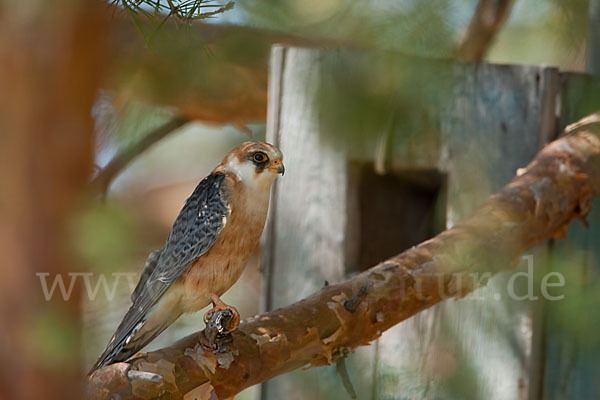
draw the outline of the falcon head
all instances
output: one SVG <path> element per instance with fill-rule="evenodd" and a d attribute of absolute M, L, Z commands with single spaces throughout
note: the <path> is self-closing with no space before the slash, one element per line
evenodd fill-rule
<path fill-rule="evenodd" d="M 233 149 L 224 159 L 220 167 L 220 169 L 234 173 L 245 185 L 253 187 L 270 189 L 270 185 L 278 174 L 284 174 L 285 169 L 282 162 L 283 156 L 280 150 L 276 147 L 270 144 L 263 142 L 244 142 Z"/>

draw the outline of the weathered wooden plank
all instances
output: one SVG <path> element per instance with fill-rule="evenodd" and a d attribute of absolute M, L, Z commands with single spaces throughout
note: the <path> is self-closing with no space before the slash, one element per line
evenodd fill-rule
<path fill-rule="evenodd" d="M 346 156 L 343 150 L 334 148 L 323 140 L 319 127 L 318 112 L 313 106 L 320 76 L 319 63 L 320 52 L 302 49 L 286 49 L 279 47 L 273 50 L 272 65 L 280 66 L 280 77 L 271 79 L 272 102 L 277 102 L 270 111 L 267 130 L 267 140 L 279 146 L 284 154 L 285 176 L 276 183 L 268 230 L 270 248 L 265 250 L 269 255 L 264 269 L 268 272 L 269 291 L 266 308 L 271 309 L 289 304 L 309 295 L 324 285 L 326 281 L 339 283 L 345 276 L 346 249 L 349 245 L 347 234 L 347 219 L 355 217 L 355 211 L 350 209 L 346 200 L 348 189 L 348 173 Z M 303 371 L 297 371 L 274 379 L 263 385 L 262 398 L 269 399 L 342 398 L 346 395 L 333 367 Z M 357 375 L 353 363 L 349 362 L 348 368 L 360 399 L 370 398 L 372 374 Z M 367 359 L 359 363 L 368 366 L 367 371 L 372 370 L 372 362 Z M 372 353 L 368 351 L 366 357 L 372 357 Z"/>
<path fill-rule="evenodd" d="M 556 69 L 543 67 L 478 64 L 456 66 L 457 81 L 453 98 L 443 112 L 442 121 L 442 133 L 446 156 L 440 167 L 449 174 L 448 226 L 452 226 L 486 198 L 490 194 L 498 190 L 513 177 L 517 169 L 526 165 L 540 148 L 555 135 L 555 101 L 558 88 L 558 74 Z"/>
<path fill-rule="evenodd" d="M 600 50 L 597 45 L 600 44 L 600 1 L 596 0 L 590 0 L 589 3 L 588 20 L 588 24 L 587 51 L 587 70 L 593 74 L 598 75 L 600 74 Z"/>
<path fill-rule="evenodd" d="M 268 308 L 276 308 L 310 295 L 327 280 L 338 281 L 344 277 L 344 240 L 347 214 L 346 205 L 346 159 L 344 153 L 324 144 L 320 137 L 316 112 L 312 108 L 310 87 L 317 87 L 310 83 L 318 79 L 317 53 L 306 50 L 287 51 L 283 73 L 280 113 L 286 118 L 280 118 L 277 136 L 272 136 L 269 129 L 268 139 L 280 146 L 285 156 L 286 174 L 277 184 L 276 205 L 276 217 L 273 221 L 274 234 L 272 241 L 274 245 L 272 264 L 276 268 L 270 272 L 278 285 L 273 287 Z M 287 270 L 280 266 L 289 260 L 304 267 Z"/>
<path fill-rule="evenodd" d="M 597 334 L 600 330 L 600 299 L 598 295 L 600 287 L 600 250 L 599 246 L 600 230 L 600 201 L 595 201 L 594 208 L 588 219 L 590 224 L 588 229 L 579 223 L 569 226 L 567 239 L 556 243 L 554 247 L 549 270 L 560 273 L 564 278 L 565 286 L 552 291 L 552 296 L 565 296 L 557 301 L 547 301 L 545 319 L 543 348 L 544 352 L 540 361 L 540 367 L 543 380 L 540 384 L 540 399 L 550 400 L 583 399 L 600 399 L 600 366 L 598 362 L 600 355 L 600 338 Z"/>
<path fill-rule="evenodd" d="M 561 86 L 560 101 L 560 111 L 559 128 L 561 129 L 598 110 L 600 106 L 600 78 L 591 75 L 574 73 L 560 73 Z"/>
<path fill-rule="evenodd" d="M 598 361 L 600 357 L 600 299 L 598 295 L 600 287 L 600 200 L 596 199 L 593 205 L 591 214 L 587 218 L 588 228 L 581 223 L 570 224 L 566 239 L 556 242 L 552 249 L 551 260 L 548 264 L 547 272 L 560 272 L 565 277 L 565 287 L 554 290 L 553 296 L 565 295 L 563 299 L 546 302 L 538 373 L 540 377 L 538 398 L 550 400 L 581 399 L 600 399 L 600 365 Z M 561 102 L 560 125 L 561 129 L 594 111 L 600 109 L 600 79 L 589 75 L 562 73 L 561 78 Z"/>

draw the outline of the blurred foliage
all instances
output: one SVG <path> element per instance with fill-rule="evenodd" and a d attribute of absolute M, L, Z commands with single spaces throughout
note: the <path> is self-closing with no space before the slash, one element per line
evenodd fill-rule
<path fill-rule="evenodd" d="M 561 128 L 567 125 L 575 122 L 588 115 L 598 111 L 600 108 L 600 79 L 594 76 L 578 74 L 569 74 L 563 78 L 562 87 L 561 123 Z"/>
<path fill-rule="evenodd" d="M 98 155 L 97 164 L 104 165 L 115 152 L 137 141 L 149 132 L 164 123 L 172 117 L 172 113 L 168 108 L 152 105 L 142 101 L 131 99 L 121 104 L 116 103 L 115 95 L 107 91 L 100 91 L 97 97 L 92 111 L 95 121 L 95 136 Z"/>
<path fill-rule="evenodd" d="M 132 214 L 132 210 L 123 208 L 114 203 L 92 203 L 83 213 L 76 217 L 71 226 L 71 232 L 72 242 L 75 250 L 91 268 L 94 272 L 123 272 L 129 270 L 137 259 L 141 231 L 137 222 Z"/>
<path fill-rule="evenodd" d="M 397 1 L 371 0 L 360 2 L 349 0 L 300 1 L 292 0 L 284 1 L 248 1 L 240 4 L 249 23 L 272 29 L 304 35 L 327 37 L 374 47 L 402 51 L 408 54 L 416 54 L 436 56 L 450 56 L 457 42 L 460 29 L 465 27 L 463 20 L 451 17 L 460 13 L 460 9 L 474 8 L 476 0 L 453 1 L 443 0 L 418 1 L 408 0 Z"/>
<path fill-rule="evenodd" d="M 430 116 L 434 108 L 450 95 L 452 86 L 452 71 L 448 63 L 440 61 L 433 61 L 391 53 L 371 52 L 324 51 L 320 59 L 319 82 L 314 82 L 317 92 L 315 109 L 327 111 L 319 113 L 320 121 L 329 135 L 326 139 L 344 147 L 356 158 L 369 158 L 374 154 L 376 144 L 381 140 L 387 141 L 388 147 L 403 147 L 418 137 L 423 143 L 431 137 L 437 140 L 438 130 Z"/>
<path fill-rule="evenodd" d="M 477 5 L 478 0 L 370 0 L 359 2 L 351 0 L 252 0 L 241 2 L 235 10 L 231 1 L 173 0 L 114 0 L 113 2 L 134 15 L 143 16 L 153 21 L 154 27 L 160 27 L 170 15 L 188 21 L 214 15 L 214 22 L 225 21 L 304 36 L 337 39 L 343 42 L 413 54 L 437 57 L 451 57 L 457 47 Z M 500 37 L 499 51 L 494 51 L 494 57 L 504 58 L 511 57 L 511 52 L 531 57 L 523 49 L 552 58 L 541 62 L 549 64 L 574 56 L 573 51 L 579 51 L 587 32 L 587 17 L 589 0 L 516 0 L 513 12 Z M 204 13 L 200 11 L 209 8 L 214 11 Z M 553 46 L 539 46 L 550 42 Z"/>
<path fill-rule="evenodd" d="M 269 1 L 256 0 L 240 3 L 238 11 L 242 11 L 241 22 L 268 28 L 305 35 L 337 38 L 348 42 L 406 53 L 437 57 L 451 57 L 462 37 L 477 5 L 478 0 L 432 0 L 428 1 L 410 0 L 370 0 L 359 2 L 348 0 L 303 1 L 299 0 Z M 503 51 L 495 53 L 495 57 L 503 58 L 510 57 L 511 51 L 526 47 L 530 53 L 545 54 L 547 59 L 540 63 L 553 64 L 572 56 L 572 51 L 581 47 L 587 31 L 587 13 L 589 0 L 516 0 L 513 12 L 499 40 Z M 503 40 L 505 34 L 510 36 L 510 40 Z"/>
<path fill-rule="evenodd" d="M 553 252 L 553 259 L 550 265 L 552 272 L 557 272 L 564 276 L 564 286 L 548 287 L 548 293 L 552 296 L 557 297 L 564 296 L 559 300 L 550 302 L 551 311 L 550 317 L 553 328 L 564 333 L 580 346 L 585 348 L 600 357 L 600 337 L 596 335 L 590 335 L 590 332 L 596 332 L 600 330 L 600 314 L 598 310 L 600 303 L 600 249 L 597 243 L 593 243 L 593 234 L 600 231 L 597 222 L 600 222 L 600 200 L 596 199 L 590 220 L 595 224 L 589 228 L 591 232 L 579 222 L 569 227 L 569 240 L 557 243 Z M 556 283 L 557 278 L 549 281 Z"/>
<path fill-rule="evenodd" d="M 585 67 L 585 46 L 588 24 L 588 16 L 589 0 L 517 0 L 507 24 L 500 32 L 488 55 L 487 59 L 493 62 L 556 65 L 562 69 L 583 71 Z"/>
<path fill-rule="evenodd" d="M 553 308 L 556 314 L 552 317 L 560 329 L 566 331 L 580 346 L 590 350 L 595 349 L 597 355 L 600 355 L 600 338 L 596 335 L 590 335 L 590 332 L 598 332 L 600 328 L 600 315 L 597 310 L 600 305 L 600 271 L 588 270 L 586 275 L 581 275 L 581 266 L 569 261 L 561 260 L 562 266 L 558 268 L 564 273 L 566 285 L 564 288 L 548 288 L 549 293 L 554 296 L 564 295 L 564 299 L 556 302 Z"/>
<path fill-rule="evenodd" d="M 211 42 L 201 34 L 188 30 L 163 30 L 153 36 L 148 45 L 151 51 L 142 55 L 141 59 L 124 60 L 122 74 L 119 79 L 123 86 L 146 98 L 156 100 L 158 104 L 173 105 L 183 105 L 188 98 L 193 99 L 201 96 L 211 98 L 218 103 L 221 98 L 228 96 L 235 85 L 231 80 L 236 74 L 239 65 L 245 66 L 263 62 L 264 49 L 271 45 L 260 42 L 246 42 L 242 34 L 220 40 L 218 46 L 211 46 Z"/>
<path fill-rule="evenodd" d="M 49 369 L 56 370 L 66 367 L 70 364 L 78 362 L 79 352 L 79 348 L 74 345 L 77 341 L 79 335 L 76 331 L 76 324 L 63 312 L 57 307 L 51 305 L 36 313 L 29 316 L 29 321 L 28 328 L 23 337 L 27 344 L 27 348 L 31 350 L 35 357 L 36 362 L 41 366 Z"/>
<path fill-rule="evenodd" d="M 199 24 L 156 23 L 146 17 L 135 21 L 146 46 L 132 46 L 133 51 L 118 59 L 116 73 L 112 76 L 110 85 L 117 90 L 114 101 L 118 109 L 125 107 L 129 102 L 141 99 L 152 104 L 175 107 L 182 114 L 190 118 L 215 123 L 230 123 L 242 125 L 264 120 L 266 107 L 267 65 L 270 47 L 274 40 L 267 34 L 240 27 L 221 28 Z"/>
<path fill-rule="evenodd" d="M 559 43 L 566 48 L 578 50 L 586 38 L 588 30 L 588 20 L 589 0 L 545 0 L 549 2 L 550 8 L 549 17 L 546 22 L 546 28 L 551 35 L 552 33 Z M 557 30 L 556 27 L 562 27 Z"/>

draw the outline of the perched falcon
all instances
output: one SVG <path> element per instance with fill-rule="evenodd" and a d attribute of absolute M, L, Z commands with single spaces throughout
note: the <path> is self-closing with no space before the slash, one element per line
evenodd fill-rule
<path fill-rule="evenodd" d="M 230 288 L 240 276 L 248 260 L 258 243 L 264 226 L 268 208 L 271 185 L 277 175 L 284 174 L 283 155 L 275 146 L 260 142 L 246 142 L 234 148 L 212 172 L 200 182 L 186 202 L 175 221 L 163 248 L 153 252 L 149 255 L 137 286 L 131 296 L 132 304 L 104 351 L 89 373 L 108 364 L 126 360 L 139 351 L 176 320 L 182 313 L 199 311 L 212 302 L 223 306 L 218 297 Z M 238 322 L 240 315 L 233 309 Z"/>

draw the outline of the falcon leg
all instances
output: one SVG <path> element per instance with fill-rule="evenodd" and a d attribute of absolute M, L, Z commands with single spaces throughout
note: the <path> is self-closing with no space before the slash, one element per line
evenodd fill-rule
<path fill-rule="evenodd" d="M 215 294 L 211 295 L 213 306 L 213 308 L 206 313 L 204 317 L 204 320 L 207 325 L 214 324 L 218 334 L 221 335 L 227 335 L 236 329 L 239 325 L 240 321 L 240 317 L 239 313 L 235 307 L 226 304 Z"/>
<path fill-rule="evenodd" d="M 207 349 L 211 349 L 218 352 L 227 352 L 229 343 L 233 340 L 231 333 L 238 327 L 240 320 L 239 312 L 233 307 L 223 303 L 217 295 L 212 295 L 213 308 L 205 314 L 204 319 L 206 326 L 200 339 L 201 345 Z"/>

